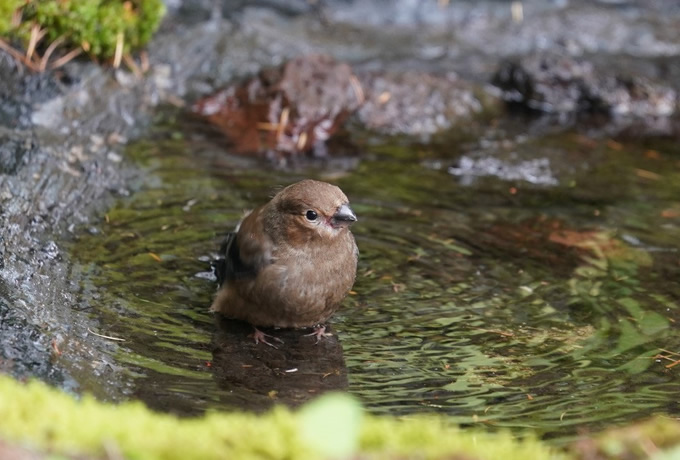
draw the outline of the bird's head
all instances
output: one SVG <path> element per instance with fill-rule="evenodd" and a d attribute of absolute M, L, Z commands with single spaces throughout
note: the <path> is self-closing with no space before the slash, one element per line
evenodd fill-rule
<path fill-rule="evenodd" d="M 277 194 L 274 200 L 278 209 L 285 217 L 285 230 L 289 240 L 302 242 L 318 238 L 326 240 L 331 240 L 348 231 L 351 224 L 358 219 L 350 207 L 346 195 L 336 186 L 323 182 L 312 180 L 304 180 L 287 187 Z"/>

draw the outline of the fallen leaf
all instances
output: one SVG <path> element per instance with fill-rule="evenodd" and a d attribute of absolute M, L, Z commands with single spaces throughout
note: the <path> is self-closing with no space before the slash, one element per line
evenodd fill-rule
<path fill-rule="evenodd" d="M 662 210 L 661 215 L 662 217 L 667 218 L 675 218 L 680 217 L 680 208 L 669 208 Z"/>

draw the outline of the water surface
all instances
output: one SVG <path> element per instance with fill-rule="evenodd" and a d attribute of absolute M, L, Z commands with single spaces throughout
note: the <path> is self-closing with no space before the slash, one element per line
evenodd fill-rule
<path fill-rule="evenodd" d="M 129 394 L 158 409 L 191 415 L 209 409 L 263 410 L 277 401 L 295 405 L 328 389 L 343 389 L 358 397 L 372 413 L 398 415 L 431 412 L 448 415 L 456 423 L 534 430 L 560 442 L 579 432 L 660 414 L 678 416 L 680 357 L 679 315 L 680 153 L 676 145 L 659 141 L 617 141 L 570 132 L 525 136 L 526 126 L 498 122 L 493 129 L 472 125 L 426 144 L 354 133 L 348 157 L 297 161 L 282 168 L 278 162 L 233 156 L 225 144 L 188 123 L 167 117 L 148 138 L 130 146 L 129 157 L 140 165 L 137 191 L 110 210 L 97 227 L 83 233 L 70 249 L 85 273 L 87 299 L 104 335 L 119 338 L 116 371 L 128 376 Z M 297 331 L 274 331 L 286 341 L 279 351 L 252 344 L 247 326 L 217 319 L 207 311 L 216 288 L 210 264 L 225 233 L 235 225 L 244 211 L 267 201 L 278 187 L 308 177 L 332 181 L 346 192 L 360 221 L 353 227 L 361 253 L 356 286 L 332 322 L 334 337 L 318 346 Z"/>

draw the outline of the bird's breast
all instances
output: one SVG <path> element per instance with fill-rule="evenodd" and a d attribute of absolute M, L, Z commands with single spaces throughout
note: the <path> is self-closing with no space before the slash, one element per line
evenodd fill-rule
<path fill-rule="evenodd" d="M 290 251 L 286 254 L 279 254 L 276 258 L 276 262 L 268 268 L 278 281 L 277 285 L 270 285 L 270 299 L 277 298 L 281 308 L 293 314 L 302 314 L 306 312 L 318 312 L 330 310 L 329 315 L 335 310 L 351 288 L 354 281 L 356 269 L 356 259 L 352 251 L 345 251 L 341 254 L 325 251 Z"/>

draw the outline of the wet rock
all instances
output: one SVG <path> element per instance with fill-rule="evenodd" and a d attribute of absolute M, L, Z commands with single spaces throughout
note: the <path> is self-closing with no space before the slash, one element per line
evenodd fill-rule
<path fill-rule="evenodd" d="M 347 64 L 337 62 L 326 56 L 308 56 L 293 59 L 279 69 L 267 71 L 239 86 L 233 85 L 196 103 L 194 110 L 219 127 L 234 144 L 235 149 L 241 153 L 272 151 L 291 154 L 312 151 L 318 154 L 325 152 L 324 144 L 353 112 L 357 111 L 357 120 L 368 129 L 387 134 L 428 135 L 451 128 L 459 120 L 471 117 L 496 104 L 497 100 L 490 94 L 461 79 L 452 71 L 442 76 L 417 71 L 391 72 L 361 72 L 356 76 Z"/>
<path fill-rule="evenodd" d="M 10 128 L 19 128 L 24 129 L 31 126 L 30 115 L 33 105 L 47 100 L 60 93 L 59 82 L 47 74 L 34 74 L 23 68 L 12 58 L 7 54 L 1 51 L 0 56 L 0 125 Z"/>
<path fill-rule="evenodd" d="M 539 149 L 527 134 L 526 125 L 517 126 L 501 123 L 500 125 L 486 128 L 483 133 L 476 137 L 474 146 L 469 146 L 451 162 L 439 159 L 423 161 L 424 166 L 434 169 L 444 169 L 462 185 L 468 186 L 477 185 L 486 178 L 496 178 L 514 187 L 537 186 L 542 189 L 568 184 L 582 177 L 592 168 L 592 164 L 598 162 L 591 145 L 581 145 L 581 138 L 577 136 L 567 138 L 569 142 L 573 142 L 578 148 L 564 148 L 557 143 L 553 146 L 542 145 Z"/>
<path fill-rule="evenodd" d="M 277 69 L 262 71 L 258 76 L 238 85 L 233 85 L 199 101 L 194 107 L 195 112 L 205 117 L 223 131 L 233 143 L 235 150 L 241 153 L 274 152 L 289 154 L 313 151 L 319 153 L 324 151 L 324 143 L 333 135 L 348 116 L 357 109 L 363 101 L 361 89 L 349 65 L 337 62 L 328 56 L 314 55 L 294 59 Z"/>
<path fill-rule="evenodd" d="M 69 390 L 86 390 L 103 397 L 116 398 L 122 387 L 93 376 L 90 363 L 103 360 L 106 344 L 94 337 L 81 346 L 68 348 L 62 360 L 53 348 L 54 339 L 61 335 L 68 340 L 83 335 L 95 319 L 80 311 L 87 299 L 72 296 L 81 289 L 77 282 L 81 272 L 60 248 L 65 230 L 79 227 L 108 206 L 112 199 L 109 189 L 121 187 L 125 178 L 133 175 L 127 166 L 108 160 L 106 154 L 114 145 L 96 147 L 89 139 L 95 134 L 106 140 L 111 132 L 132 132 L 146 112 L 141 109 L 135 111 L 135 122 L 129 124 L 120 116 L 126 106 L 141 107 L 146 99 L 136 96 L 144 90 L 122 90 L 113 84 L 108 72 L 92 64 L 71 63 L 69 70 L 33 74 L 22 68 L 0 50 L 0 222 L 0 362 L 0 370 L 21 377 L 36 377 Z M 80 78 L 62 78 L 71 71 Z"/>
<path fill-rule="evenodd" d="M 456 74 L 451 72 L 443 76 L 413 71 L 398 73 L 394 72 L 382 73 L 373 72 L 362 75 L 360 79 L 366 95 L 366 101 L 358 112 L 359 121 L 369 129 L 389 134 L 426 135 L 451 128 L 459 120 L 470 117 L 483 111 L 487 105 L 493 105 L 494 97 L 476 89 L 472 84 L 459 79 Z"/>
<path fill-rule="evenodd" d="M 645 118 L 671 117 L 677 110 L 678 98 L 675 90 L 671 87 L 655 83 L 646 78 L 633 75 L 612 74 L 599 69 L 591 62 L 556 54 L 529 55 L 503 64 L 493 78 L 493 83 L 502 89 L 504 99 L 510 103 L 534 111 L 557 115 L 566 119 L 582 113 L 593 114 L 602 114 L 615 120 L 626 118 L 647 119 Z"/>
<path fill-rule="evenodd" d="M 6 130 L 0 127 L 0 174 L 4 174 L 11 175 L 15 174 L 23 163 L 29 160 L 31 154 L 35 149 L 35 141 L 31 133 L 28 133 L 17 130 Z"/>
<path fill-rule="evenodd" d="M 0 279 L 0 372 L 9 373 L 20 378 L 36 377 L 63 385 L 64 377 L 61 371 L 52 366 L 51 361 L 50 343 L 49 339 L 40 328 L 28 322 L 23 315 L 23 311 L 18 300 L 11 295 L 11 291 Z"/>
<path fill-rule="evenodd" d="M 456 165 L 449 167 L 448 172 L 455 176 L 462 177 L 466 179 L 463 183 L 468 183 L 471 178 L 489 176 L 497 177 L 503 180 L 510 181 L 525 181 L 533 184 L 544 185 L 556 185 L 558 182 L 552 173 L 550 166 L 550 160 L 547 158 L 541 158 L 526 160 L 519 160 L 515 158 L 513 162 L 508 162 L 498 158 L 490 157 L 484 157 L 476 158 L 472 156 L 464 155 L 458 161 Z"/>

